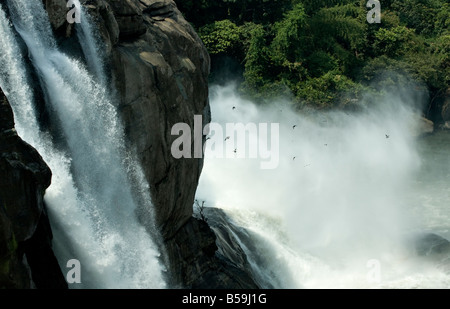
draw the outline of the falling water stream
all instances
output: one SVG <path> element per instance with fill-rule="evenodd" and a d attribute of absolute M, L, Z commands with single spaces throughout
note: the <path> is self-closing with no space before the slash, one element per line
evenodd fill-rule
<path fill-rule="evenodd" d="M 7 1 L 11 16 L 11 23 L 6 19 L 5 12 L 1 11 L 1 85 L 12 105 L 19 134 L 39 151 L 52 170 L 53 176 L 51 187 L 47 190 L 45 198 L 54 232 L 54 249 L 62 270 L 67 270 L 66 262 L 75 258 L 82 265 L 81 283 L 72 285 L 72 288 L 165 288 L 164 269 L 159 260 L 159 253 L 154 234 L 150 233 L 139 223 L 136 211 L 141 207 L 152 208 L 152 203 L 139 165 L 125 146 L 122 126 L 112 99 L 107 88 L 102 56 L 98 51 L 96 37 L 86 12 L 82 11 L 84 20 L 77 30 L 87 63 L 86 66 L 81 60 L 72 58 L 61 51 L 53 35 L 47 14 L 40 1 L 15 0 Z M 17 36 L 14 29 L 26 45 L 29 58 L 39 79 L 52 120 L 64 136 L 64 147 L 54 144 L 50 133 L 41 131 L 36 119 L 35 104 L 29 70 L 22 58 Z"/>

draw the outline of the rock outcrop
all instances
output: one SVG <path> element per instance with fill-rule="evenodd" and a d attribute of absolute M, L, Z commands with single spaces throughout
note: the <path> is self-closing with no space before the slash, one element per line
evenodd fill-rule
<path fill-rule="evenodd" d="M 222 254 L 218 246 L 221 242 L 205 220 L 192 217 L 180 230 L 173 238 L 167 241 L 167 246 L 170 260 L 172 265 L 171 269 L 173 280 L 173 285 L 184 288 L 199 289 L 225 288 L 242 289 L 258 289 L 258 286 L 248 272 Z"/>
<path fill-rule="evenodd" d="M 19 137 L 14 128 L 13 112 L 2 91 L 0 89 L 0 288 L 67 288 L 67 284 L 52 250 L 51 245 L 52 234 L 45 208 L 43 198 L 46 188 L 50 185 L 51 177 L 51 172 L 37 151 Z"/>
<path fill-rule="evenodd" d="M 152 192 L 157 224 L 165 240 L 168 262 L 175 285 L 194 288 L 257 288 L 256 284 L 246 273 L 218 258 L 214 253 L 217 249 L 214 242 L 215 235 L 206 224 L 193 218 L 193 207 L 195 195 L 203 165 L 203 159 L 175 159 L 171 153 L 171 146 L 176 137 L 171 132 L 173 126 L 180 122 L 188 124 L 190 128 L 194 129 L 194 115 L 203 115 L 203 126 L 211 121 L 208 97 L 208 78 L 210 66 L 210 58 L 203 44 L 194 30 L 178 10 L 174 2 L 169 0 L 109 0 L 110 7 L 99 5 L 104 11 L 99 16 L 111 16 L 108 9 L 111 9 L 116 19 L 119 31 L 118 42 L 105 43 L 112 46 L 110 63 L 112 80 L 120 98 L 119 108 L 124 121 L 129 142 L 137 151 Z M 116 30 L 111 21 L 107 20 L 98 27 L 103 30 L 103 37 L 116 37 Z"/>
<path fill-rule="evenodd" d="M 444 97 L 444 101 L 442 111 L 442 118 L 444 122 L 444 123 L 443 127 L 446 129 L 450 129 L 450 88 L 448 88 L 446 92 Z"/>
<path fill-rule="evenodd" d="M 171 154 L 171 144 L 178 136 L 172 136 L 171 131 L 174 124 L 182 122 L 194 128 L 194 115 L 203 115 L 204 125 L 210 121 L 208 94 L 208 81 L 210 58 L 200 39 L 189 23 L 184 19 L 173 1 L 163 0 L 110 0 L 84 1 L 95 20 L 105 42 L 105 51 L 109 60 L 112 88 L 117 91 L 118 105 L 124 124 L 130 147 L 134 147 L 143 164 L 146 176 L 151 188 L 156 210 L 157 222 L 165 238 L 170 238 L 191 218 L 194 198 L 203 163 L 202 159 L 177 160 Z"/>
<path fill-rule="evenodd" d="M 438 235 L 431 233 L 422 233 L 424 234 L 417 235 L 415 239 L 415 248 L 417 255 L 422 256 L 444 255 L 444 254 L 448 257 L 450 253 L 450 242 L 446 239 Z"/>
<path fill-rule="evenodd" d="M 418 137 L 423 136 L 428 134 L 432 134 L 434 131 L 434 122 L 424 117 L 421 117 L 417 126 L 413 131 L 413 135 Z"/>

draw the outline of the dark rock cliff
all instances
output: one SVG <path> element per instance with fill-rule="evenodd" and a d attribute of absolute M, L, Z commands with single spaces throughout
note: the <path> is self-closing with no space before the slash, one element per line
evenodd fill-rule
<path fill-rule="evenodd" d="M 210 58 L 204 46 L 192 27 L 184 18 L 173 0 L 81 0 L 95 21 L 103 43 L 111 87 L 116 93 L 118 108 L 125 127 L 128 144 L 138 155 L 150 186 L 157 226 L 163 237 L 162 251 L 170 274 L 170 286 L 186 288 L 257 288 L 250 275 L 225 258 L 217 255 L 216 235 L 206 223 L 193 217 L 194 198 L 203 165 L 203 159 L 175 159 L 171 153 L 171 144 L 178 137 L 170 135 L 173 125 L 182 122 L 194 128 L 194 115 L 203 115 L 203 125 L 210 121 L 207 81 L 210 67 Z M 45 235 L 48 247 L 42 251 L 42 241 L 24 246 L 30 252 L 51 252 L 51 229 L 46 218 L 42 198 L 45 189 L 50 183 L 50 172 L 41 159 L 39 164 L 33 165 L 35 181 L 23 183 L 30 175 L 22 175 L 16 165 L 14 171 L 21 180 L 17 181 L 27 193 L 27 197 L 35 196 L 38 200 L 34 204 L 17 196 L 8 197 L 11 201 L 18 200 L 28 206 L 37 205 L 33 211 L 27 210 L 26 216 L 15 222 L 5 216 L 1 217 L 4 240 L 2 244 L 7 250 L 7 258 L 16 262 L 8 269 L 17 274 L 26 272 L 29 268 L 22 262 L 17 243 L 23 239 L 33 239 L 34 234 Z M 43 0 L 55 32 L 60 40 L 62 48 L 72 49 L 83 42 L 77 42 L 76 28 L 66 20 L 67 9 L 65 0 Z M 29 232 L 19 236 L 10 231 L 16 225 L 23 226 L 22 220 L 32 220 Z M 41 257 L 37 256 L 28 261 L 28 265 L 49 265 L 39 262 Z M 56 275 L 46 280 L 60 287 L 60 279 Z M 35 158 L 39 154 L 28 148 L 23 152 Z M 14 151 L 0 148 L 2 156 Z M 7 175 L 1 179 L 12 180 L 13 175 Z M 9 285 L 13 287 L 26 286 L 22 283 Z M 0 187 L 0 192 L 7 192 L 7 187 Z M 19 264 L 17 272 L 11 267 Z M 24 280 L 26 274 L 15 281 Z M 9 114 L 2 110 L 0 116 Z"/>
<path fill-rule="evenodd" d="M 67 284 L 52 250 L 51 245 L 52 234 L 45 208 L 43 198 L 46 188 L 50 185 L 51 177 L 51 172 L 37 151 L 19 137 L 14 128 L 13 112 L 3 93 L 0 88 L 0 288 L 67 288 Z"/>

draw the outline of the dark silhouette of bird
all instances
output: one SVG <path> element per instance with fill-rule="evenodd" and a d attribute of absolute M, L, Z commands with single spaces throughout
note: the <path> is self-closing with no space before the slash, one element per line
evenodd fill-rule
<path fill-rule="evenodd" d="M 235 148 L 234 153 L 237 153 L 237 149 L 236 150 Z"/>
<path fill-rule="evenodd" d="M 227 136 L 224 141 L 228 140 L 229 138 L 230 140 L 230 136 Z"/>
<path fill-rule="evenodd" d="M 234 110 L 237 108 L 234 106 L 231 108 Z"/>
<path fill-rule="evenodd" d="M 293 159 L 293 161 L 297 158 L 294 156 Z"/>
<path fill-rule="evenodd" d="M 390 136 L 387 134 L 385 134 L 386 138 L 388 139 Z"/>
<path fill-rule="evenodd" d="M 298 125 L 293 125 L 293 129 L 295 129 L 297 126 Z"/>

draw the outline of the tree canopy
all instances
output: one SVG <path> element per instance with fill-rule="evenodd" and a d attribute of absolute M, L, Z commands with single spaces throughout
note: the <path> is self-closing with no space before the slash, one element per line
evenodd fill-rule
<path fill-rule="evenodd" d="M 433 97 L 450 87 L 450 5 L 447 0 L 381 0 L 381 23 L 370 24 L 367 20 L 368 9 L 366 0 L 177 0 L 177 5 L 196 29 L 211 55 L 213 63 L 222 57 L 230 57 L 242 68 L 241 85 L 240 89 L 243 94 L 263 102 L 276 96 L 289 93 L 298 107 L 308 105 L 320 108 L 348 107 L 367 91 L 381 91 L 390 87 L 408 86 L 412 83 L 419 85 Z"/>

